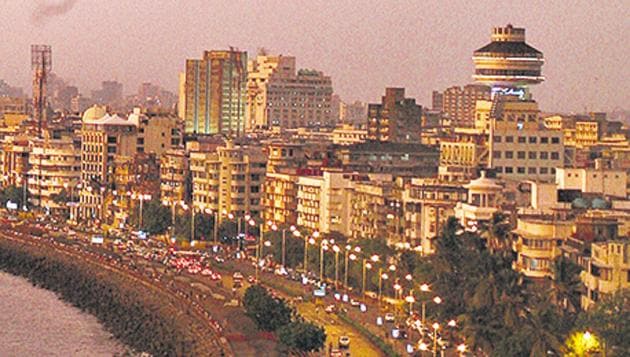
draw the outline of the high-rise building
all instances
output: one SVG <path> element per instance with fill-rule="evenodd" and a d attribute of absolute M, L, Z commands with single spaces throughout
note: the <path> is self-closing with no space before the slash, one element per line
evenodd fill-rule
<path fill-rule="evenodd" d="M 475 68 L 473 79 L 478 83 L 492 86 L 492 93 L 518 95 L 522 98 L 528 96 L 527 86 L 540 83 L 545 80 L 540 71 L 544 61 L 542 52 L 525 43 L 525 28 L 516 28 L 509 24 L 505 27 L 496 27 L 492 29 L 491 43 L 475 51 L 473 57 Z"/>
<path fill-rule="evenodd" d="M 103 81 L 101 85 L 101 89 L 92 91 L 92 98 L 97 104 L 110 105 L 117 104 L 121 102 L 123 98 L 123 84 L 116 81 Z"/>
<path fill-rule="evenodd" d="M 303 69 L 296 71 L 295 57 L 280 55 L 276 56 L 258 55 L 255 60 L 251 60 L 248 65 L 248 114 L 247 129 L 278 127 L 286 129 L 305 127 L 333 127 L 338 119 L 333 117 L 332 102 L 332 83 L 330 78 L 319 71 Z"/>
<path fill-rule="evenodd" d="M 474 84 L 470 84 L 463 87 L 455 86 L 448 88 L 440 95 L 442 105 L 438 110 L 442 111 L 449 120 L 452 126 L 461 127 L 473 127 L 475 118 L 475 105 L 477 100 L 490 100 L 490 87 L 484 85 Z"/>
<path fill-rule="evenodd" d="M 201 134 L 221 134 L 233 137 L 242 135 L 244 131 L 247 100 L 247 53 L 231 49 L 226 51 L 205 51 L 202 59 L 190 59 L 186 61 L 185 88 L 185 133 L 190 135 Z"/>
<path fill-rule="evenodd" d="M 416 104 L 415 99 L 409 98 L 405 98 L 405 92 L 404 88 L 386 88 L 385 96 L 383 96 L 381 104 L 368 104 L 368 140 L 386 142 L 420 142 L 420 137 L 422 110 L 422 106 Z"/>
<path fill-rule="evenodd" d="M 260 147 L 235 145 L 230 139 L 225 146 L 218 146 L 215 151 L 205 152 L 190 152 L 190 169 L 192 177 L 192 208 L 200 212 L 209 210 L 213 212 L 230 213 L 241 217 L 248 213 L 254 217 L 260 217 L 262 210 L 263 185 L 265 180 L 266 164 L 267 159 Z"/>
<path fill-rule="evenodd" d="M 114 175 L 114 161 L 117 155 L 132 156 L 137 152 L 137 125 L 133 122 L 114 115 L 107 114 L 104 107 L 95 106 L 85 111 L 82 119 L 81 138 L 81 183 L 80 200 L 78 216 L 84 219 L 103 219 L 107 210 L 105 202 L 105 198 L 112 187 Z"/>

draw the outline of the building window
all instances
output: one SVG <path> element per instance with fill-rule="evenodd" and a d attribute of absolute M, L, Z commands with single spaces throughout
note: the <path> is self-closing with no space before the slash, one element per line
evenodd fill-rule
<path fill-rule="evenodd" d="M 526 143 L 526 137 L 518 137 L 518 143 Z"/>
<path fill-rule="evenodd" d="M 526 155 L 524 151 L 518 151 L 517 154 L 517 158 L 520 159 L 525 159 Z"/>
<path fill-rule="evenodd" d="M 529 137 L 529 143 L 532 144 L 536 144 L 537 142 L 537 137 L 531 136 L 533 137 Z"/>
<path fill-rule="evenodd" d="M 536 168 L 534 167 L 529 167 L 528 170 L 528 174 L 536 174 L 537 172 Z"/>
<path fill-rule="evenodd" d="M 537 156 L 537 152 L 533 151 L 529 151 L 531 152 L 528 152 L 528 159 L 532 160 L 536 160 Z"/>
<path fill-rule="evenodd" d="M 501 151 L 493 151 L 493 158 L 498 159 L 500 159 L 502 155 L 501 156 Z"/>
<path fill-rule="evenodd" d="M 502 137 L 500 136 L 494 136 L 494 142 L 499 143 L 503 142 L 502 141 Z"/>
<path fill-rule="evenodd" d="M 547 160 L 548 158 L 548 152 L 542 151 L 540 153 L 540 159 L 543 160 Z"/>
<path fill-rule="evenodd" d="M 523 167 L 518 167 L 517 169 L 517 173 L 520 174 L 525 174 L 525 168 Z"/>
<path fill-rule="evenodd" d="M 540 174 L 548 174 L 548 169 L 549 168 L 544 167 L 540 168 Z"/>
<path fill-rule="evenodd" d="M 551 139 L 551 143 L 554 144 L 559 144 L 559 137 L 552 137 Z"/>
<path fill-rule="evenodd" d="M 557 152 L 551 152 L 551 159 L 554 160 L 559 160 L 559 153 Z"/>
<path fill-rule="evenodd" d="M 541 137 L 540 140 L 541 144 L 548 144 L 549 140 L 549 138 L 547 137 Z"/>
<path fill-rule="evenodd" d="M 513 168 L 511 167 L 505 167 L 505 173 L 510 174 L 514 173 L 513 172 Z"/>
<path fill-rule="evenodd" d="M 512 159 L 513 157 L 513 151 L 506 151 L 505 154 L 505 158 L 508 159 Z"/>
<path fill-rule="evenodd" d="M 505 142 L 508 143 L 513 143 L 514 141 L 514 137 L 512 136 L 506 136 L 505 138 Z"/>
<path fill-rule="evenodd" d="M 495 171 L 498 173 L 502 173 L 503 172 L 503 168 L 499 166 L 497 167 L 495 167 Z"/>

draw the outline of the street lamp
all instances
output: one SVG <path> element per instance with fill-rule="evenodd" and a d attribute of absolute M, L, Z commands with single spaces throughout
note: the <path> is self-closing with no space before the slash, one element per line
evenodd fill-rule
<path fill-rule="evenodd" d="M 340 249 L 338 245 L 333 245 L 333 247 L 332 248 L 335 254 L 335 289 L 339 288 L 338 287 L 338 260 Z"/>
<path fill-rule="evenodd" d="M 440 327 L 440 325 L 436 322 L 435 324 L 434 322 L 432 326 L 434 330 L 433 337 L 433 356 L 436 357 L 437 357 L 437 333 Z"/>
<path fill-rule="evenodd" d="M 324 266 L 324 250 L 328 250 L 328 240 L 324 239 L 320 242 L 320 283 L 323 282 Z"/>
<path fill-rule="evenodd" d="M 382 295 L 382 280 L 386 280 L 390 277 L 387 274 L 382 272 L 382 268 L 379 268 L 379 282 L 378 286 L 379 290 L 378 298 L 379 302 L 379 306 L 381 305 Z"/>
<path fill-rule="evenodd" d="M 308 238 L 305 234 L 304 258 L 304 274 L 307 275 L 308 273 L 307 264 L 308 266 L 308 245 L 310 244 L 315 245 L 316 243 L 315 239 L 313 238 Z"/>
<path fill-rule="evenodd" d="M 282 267 L 285 268 L 286 247 L 286 229 L 283 229 L 282 232 L 282 256 L 281 254 L 282 260 Z M 291 225 L 289 229 L 291 231 L 294 236 L 298 237 L 301 235 L 300 233 L 294 225 Z"/>
<path fill-rule="evenodd" d="M 347 249 L 351 246 L 346 246 L 345 256 L 344 283 L 344 287 L 347 291 L 348 287 L 348 267 L 349 269 L 348 263 L 348 259 L 352 260 L 353 261 L 357 259 L 357 255 L 353 253 L 349 253 L 351 249 Z M 360 247 L 355 247 L 354 251 L 359 252 L 360 252 Z"/>
<path fill-rule="evenodd" d="M 465 353 L 467 349 L 467 347 L 466 345 L 462 343 L 457 346 L 457 351 L 459 352 L 460 356 L 463 356 Z"/>
<path fill-rule="evenodd" d="M 423 299 L 422 301 L 421 310 L 421 314 L 422 324 L 424 325 L 426 318 L 426 303 Z M 424 283 L 420 286 L 420 291 L 424 293 L 430 292 L 430 288 L 428 284 Z"/>
<path fill-rule="evenodd" d="M 405 301 L 409 303 L 409 315 L 412 315 L 413 313 L 413 304 L 415 301 L 415 299 L 413 295 L 411 290 L 409 294 L 405 299 Z"/>

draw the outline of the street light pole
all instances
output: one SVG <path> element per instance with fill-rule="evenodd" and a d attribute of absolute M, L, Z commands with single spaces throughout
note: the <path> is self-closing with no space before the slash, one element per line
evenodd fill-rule
<path fill-rule="evenodd" d="M 328 241 L 325 239 L 320 242 L 320 282 L 323 282 L 324 272 L 324 250 L 328 248 L 327 247 Z"/>
<path fill-rule="evenodd" d="M 340 249 L 338 245 L 334 245 L 333 248 L 334 253 L 335 251 L 335 289 L 338 289 L 338 265 L 339 255 Z"/>

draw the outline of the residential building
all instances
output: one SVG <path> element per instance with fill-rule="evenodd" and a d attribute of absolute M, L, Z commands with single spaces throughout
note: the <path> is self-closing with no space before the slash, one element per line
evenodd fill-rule
<path fill-rule="evenodd" d="M 330 78 L 319 71 L 302 69 L 296 71 L 295 57 L 278 55 L 278 56 L 259 55 L 248 63 L 248 114 L 247 129 L 279 127 L 285 129 L 304 127 L 334 127 L 337 121 L 332 112 L 332 83 Z"/>
<path fill-rule="evenodd" d="M 434 253 L 436 240 L 449 217 L 454 216 L 457 202 L 466 202 L 468 190 L 459 183 L 450 181 L 437 180 L 433 178 L 412 178 L 404 188 L 402 199 L 404 211 L 405 240 L 415 247 L 421 247 L 422 255 L 429 255 Z"/>
<path fill-rule="evenodd" d="M 603 298 L 611 296 L 614 293 L 623 289 L 630 289 L 630 240 L 626 239 L 624 240 L 614 240 L 595 243 L 591 245 L 592 252 L 590 258 L 587 262 L 587 270 L 582 272 L 581 279 L 586 287 L 586 293 L 581 296 L 581 304 L 584 309 L 589 308 Z"/>
<path fill-rule="evenodd" d="M 345 235 L 349 235 L 350 209 L 350 194 L 351 180 L 349 175 L 339 172 L 324 171 L 322 176 L 300 176 L 298 179 L 298 187 L 297 196 L 298 200 L 297 211 L 297 224 L 313 231 L 318 231 L 325 234 L 333 232 L 338 232 Z"/>
<path fill-rule="evenodd" d="M 368 142 L 349 145 L 333 145 L 330 150 L 336 161 L 343 169 L 346 172 L 375 173 L 388 173 L 400 176 L 415 177 L 434 177 L 437 175 L 439 160 L 439 152 L 436 148 L 420 144 L 412 143 L 398 143 L 390 142 L 366 141 Z"/>
<path fill-rule="evenodd" d="M 280 140 L 275 140 L 268 143 L 266 147 L 268 156 L 267 173 L 279 173 L 294 170 L 300 168 L 305 168 L 307 164 L 307 159 L 305 153 L 305 143 L 291 142 Z"/>
<path fill-rule="evenodd" d="M 247 101 L 247 53 L 231 49 L 226 51 L 205 51 L 202 59 L 190 59 L 186 61 L 185 88 L 185 133 L 189 135 L 204 134 L 221 134 L 233 137 L 243 135 L 245 127 L 245 117 Z"/>
<path fill-rule="evenodd" d="M 600 161 L 596 161 L 596 167 L 592 168 L 560 168 L 556 170 L 556 183 L 559 190 L 578 190 L 584 193 L 592 193 L 621 198 L 626 198 L 630 192 L 627 172 L 625 170 L 606 168 Z"/>
<path fill-rule="evenodd" d="M 436 103 L 441 98 L 441 105 L 438 109 L 450 120 L 451 126 L 456 127 L 474 127 L 475 119 L 475 106 L 477 100 L 491 100 L 490 86 L 480 84 L 470 84 L 463 87 L 457 86 L 449 87 L 439 96 L 435 97 Z"/>
<path fill-rule="evenodd" d="M 29 155 L 31 151 L 27 137 L 17 136 L 4 137 L 0 152 L 0 178 L 2 181 L 2 187 L 11 186 L 26 187 L 28 170 L 29 168 Z"/>
<path fill-rule="evenodd" d="M 332 132 L 332 143 L 338 145 L 349 145 L 366 142 L 367 137 L 367 130 L 363 129 L 357 128 L 351 125 L 344 124 L 335 128 Z"/>
<path fill-rule="evenodd" d="M 254 217 L 261 217 L 263 209 L 263 187 L 265 179 L 267 157 L 259 147 L 239 145 L 235 145 L 233 141 L 227 141 L 225 145 L 217 147 L 214 151 L 190 152 L 190 170 L 192 178 L 192 208 L 201 212 L 208 210 L 239 216 L 249 214 Z M 222 215 L 219 220 L 225 219 Z"/>
<path fill-rule="evenodd" d="M 129 115 L 129 120 L 137 124 L 138 128 L 137 143 L 137 152 L 152 153 L 159 157 L 168 150 L 177 148 L 184 144 L 182 139 L 180 120 L 175 116 L 167 113 L 151 112 L 141 113 L 139 108 L 135 108 L 132 114 Z"/>
<path fill-rule="evenodd" d="M 356 126 L 360 125 L 364 126 L 366 122 L 367 114 L 367 106 L 364 102 L 357 101 L 350 103 L 340 102 L 339 117 L 339 123 Z"/>
<path fill-rule="evenodd" d="M 557 212 L 546 212 L 519 214 L 516 229 L 512 231 L 514 238 L 513 249 L 516 254 L 516 259 L 513 265 L 514 269 L 529 278 L 554 278 L 554 261 L 561 253 L 561 248 L 562 242 L 571 236 L 574 224 L 566 215 L 562 215 Z"/>
<path fill-rule="evenodd" d="M 163 153 L 160 157 L 160 198 L 163 204 L 175 207 L 176 203 L 187 202 L 189 194 L 187 187 L 187 183 L 189 175 L 188 155 L 184 149 L 171 149 Z"/>
<path fill-rule="evenodd" d="M 386 92 L 380 104 L 368 104 L 368 119 L 367 123 L 368 133 L 368 140 L 383 142 L 407 142 L 416 143 L 420 141 L 420 137 L 422 113 L 422 106 L 416 104 L 415 99 L 409 98 L 405 98 L 405 88 L 386 88 Z"/>
<path fill-rule="evenodd" d="M 262 202 L 264 209 L 262 217 L 265 222 L 270 221 L 274 222 L 278 225 L 296 225 L 298 222 L 298 215 L 297 211 L 298 201 L 298 182 L 299 176 L 294 169 L 294 173 L 285 173 L 267 172 L 265 177 L 264 192 Z"/>
<path fill-rule="evenodd" d="M 14 97 L 0 96 L 0 117 L 3 117 L 4 114 L 25 114 L 27 109 L 26 99 L 22 97 Z"/>
<path fill-rule="evenodd" d="M 102 220 L 108 217 L 109 212 L 105 200 L 113 186 L 114 172 L 114 160 L 117 155 L 132 156 L 137 152 L 137 126 L 133 121 L 127 120 L 115 115 L 107 114 L 104 107 L 95 106 L 86 110 L 82 118 L 81 139 L 81 185 L 79 210 L 77 216 L 83 219 L 93 219 Z"/>
<path fill-rule="evenodd" d="M 530 100 L 520 100 L 514 96 L 498 96 L 491 102 L 478 101 L 476 106 L 491 105 L 491 111 L 489 125 L 489 167 L 495 170 L 499 177 L 517 181 L 526 179 L 530 180 L 551 181 L 555 179 L 556 168 L 564 167 L 565 153 L 562 134 L 557 131 L 546 129 L 539 120 L 539 112 L 537 103 Z"/>
<path fill-rule="evenodd" d="M 450 136 L 441 137 L 439 141 L 440 152 L 438 175 L 441 180 L 450 181 L 466 181 L 473 178 L 479 168 L 483 167 L 487 167 L 488 158 L 487 137 L 477 130 L 466 128 L 455 128 Z"/>
<path fill-rule="evenodd" d="M 97 104 L 106 105 L 113 105 L 118 104 L 122 101 L 123 97 L 123 84 L 116 81 L 103 81 L 101 85 L 101 89 L 92 91 L 92 98 Z"/>
<path fill-rule="evenodd" d="M 51 213 L 66 213 L 70 210 L 66 203 L 55 200 L 55 196 L 65 191 L 68 196 L 69 201 L 74 201 L 74 197 L 79 197 L 75 189 L 80 180 L 81 170 L 81 161 L 80 142 L 75 141 L 72 136 L 65 136 L 57 139 L 51 138 L 46 135 L 44 139 L 32 139 L 29 160 L 28 182 L 29 200 L 31 204 L 44 208 Z"/>
<path fill-rule="evenodd" d="M 351 206 L 350 221 L 350 237 L 353 239 L 382 239 L 389 240 L 389 220 L 395 220 L 399 221 L 400 216 L 394 216 L 391 211 L 389 203 L 393 203 L 393 188 L 394 184 L 390 175 L 387 175 L 389 179 L 385 180 L 377 178 L 370 178 L 369 180 L 353 182 L 350 202 Z"/>

